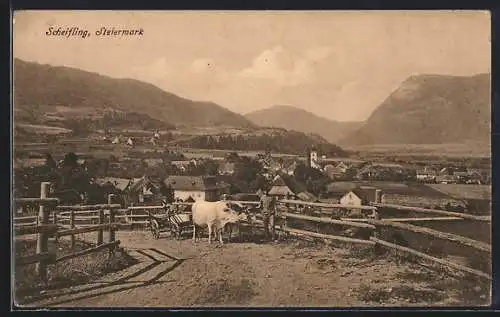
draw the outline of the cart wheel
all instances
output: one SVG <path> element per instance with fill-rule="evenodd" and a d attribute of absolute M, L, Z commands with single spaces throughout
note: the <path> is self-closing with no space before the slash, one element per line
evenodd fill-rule
<path fill-rule="evenodd" d="M 151 228 L 150 228 L 154 239 L 158 239 L 160 238 L 160 234 L 159 225 L 156 220 L 153 220 L 151 223 Z"/>

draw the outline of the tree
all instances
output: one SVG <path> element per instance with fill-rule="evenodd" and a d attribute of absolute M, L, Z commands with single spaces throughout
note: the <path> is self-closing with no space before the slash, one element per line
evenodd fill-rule
<path fill-rule="evenodd" d="M 56 161 L 55 161 L 50 153 L 47 153 L 45 156 L 45 166 L 51 170 L 53 170 L 57 169 L 57 165 Z"/>
<path fill-rule="evenodd" d="M 174 200 L 174 192 L 173 188 L 169 185 L 166 185 L 163 181 L 161 182 L 160 183 L 160 193 L 164 196 L 167 203 L 172 203 Z"/>
<path fill-rule="evenodd" d="M 63 166 L 66 167 L 77 167 L 78 165 L 78 156 L 73 152 L 68 152 L 64 157 L 63 162 Z"/>

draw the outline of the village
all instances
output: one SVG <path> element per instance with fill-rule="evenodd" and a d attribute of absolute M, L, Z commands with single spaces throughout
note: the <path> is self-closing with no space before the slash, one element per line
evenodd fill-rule
<path fill-rule="evenodd" d="M 265 192 L 279 199 L 287 198 L 313 202 L 339 203 L 349 205 L 367 205 L 374 202 L 377 189 L 382 193 L 382 202 L 402 204 L 410 206 L 485 214 L 489 213 L 491 173 L 488 169 L 472 168 L 457 164 L 417 164 L 374 161 L 348 157 L 328 157 L 319 152 L 312 146 L 304 151 L 304 155 L 293 155 L 283 156 L 267 151 L 256 153 L 235 152 L 197 153 L 191 149 L 169 147 L 164 136 L 156 129 L 149 138 L 118 135 L 114 137 L 98 135 L 91 142 L 107 147 L 109 158 L 96 158 L 90 153 L 79 154 L 76 163 L 88 174 L 89 182 L 106 189 L 99 198 L 104 199 L 107 193 L 115 193 L 123 207 L 156 204 L 164 200 L 192 202 L 197 200 L 216 201 L 224 195 L 232 195 L 241 200 L 259 200 L 260 193 Z M 62 158 L 56 163 L 50 155 L 39 153 L 39 158 L 17 159 L 17 175 L 25 175 L 25 181 L 19 182 L 16 192 L 20 196 L 30 186 L 27 175 L 41 174 L 36 169 L 48 166 L 59 166 L 64 163 Z M 77 189 L 76 201 L 90 198 L 86 190 Z M 128 153 L 120 158 L 113 154 Z"/>

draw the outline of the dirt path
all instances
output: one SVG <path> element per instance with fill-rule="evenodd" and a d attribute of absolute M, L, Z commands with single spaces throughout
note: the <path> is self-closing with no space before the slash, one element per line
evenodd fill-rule
<path fill-rule="evenodd" d="M 121 245 L 140 262 L 124 271 L 108 275 L 95 283 L 45 294 L 47 298 L 29 306 L 90 307 L 149 307 L 236 306 L 331 306 L 435 306 L 464 304 L 464 289 L 450 287 L 458 278 L 410 263 L 398 264 L 384 257 L 371 258 L 355 256 L 356 252 L 343 248 L 336 248 L 319 245 L 313 246 L 298 242 L 260 244 L 252 243 L 231 243 L 220 246 L 216 244 L 208 245 L 206 239 L 194 244 L 189 239 L 178 241 L 168 237 L 153 241 L 149 232 L 118 232 Z M 477 299 L 481 290 L 476 290 Z M 483 298 L 482 303 L 488 302 Z"/>

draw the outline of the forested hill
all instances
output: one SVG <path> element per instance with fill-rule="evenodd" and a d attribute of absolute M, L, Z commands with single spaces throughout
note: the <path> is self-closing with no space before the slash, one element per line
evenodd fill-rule
<path fill-rule="evenodd" d="M 281 133 L 265 134 L 235 135 L 207 135 L 197 136 L 189 139 L 176 142 L 178 146 L 208 149 L 262 151 L 268 150 L 279 153 L 290 154 L 304 155 L 307 149 L 315 146 L 321 154 L 331 157 L 342 157 L 347 156 L 346 152 L 338 146 L 330 143 L 321 137 L 316 135 L 309 135 L 301 132 L 293 131 L 285 131 Z"/>
<path fill-rule="evenodd" d="M 30 112 L 37 108 L 40 112 L 33 115 L 37 117 L 41 114 L 51 113 L 51 117 L 63 122 L 67 117 L 102 117 L 102 113 L 109 110 L 142 114 L 163 122 L 167 125 L 182 126 L 214 126 L 251 127 L 255 126 L 242 116 L 211 102 L 193 101 L 165 91 L 149 83 L 131 79 L 119 79 L 68 67 L 46 65 L 14 59 L 14 105 L 17 115 L 16 120 L 20 120 L 30 117 Z"/>

